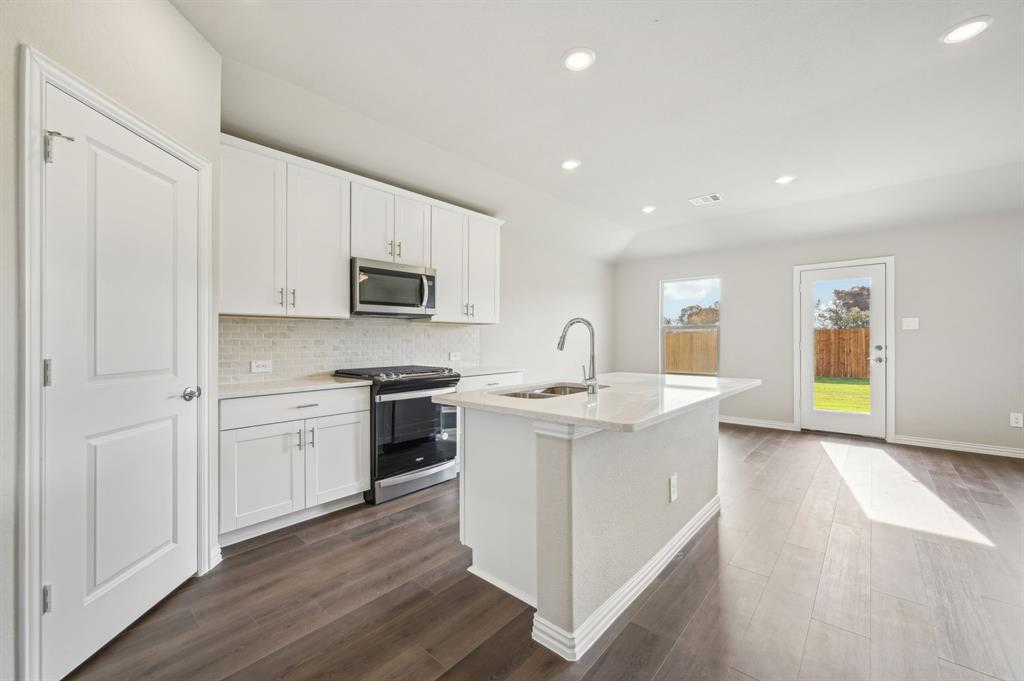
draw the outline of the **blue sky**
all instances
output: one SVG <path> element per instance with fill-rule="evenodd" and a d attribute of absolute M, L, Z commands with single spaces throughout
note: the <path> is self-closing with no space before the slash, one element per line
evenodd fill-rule
<path fill-rule="evenodd" d="M 855 286 L 870 286 L 870 277 L 861 277 L 861 278 L 827 280 L 816 281 L 813 286 L 813 292 L 812 303 L 820 299 L 825 306 L 833 297 L 833 292 L 836 288 L 842 290 L 851 288 Z"/>
<path fill-rule="evenodd" d="M 696 304 L 706 307 L 720 299 L 720 280 L 716 278 L 710 279 L 695 279 L 666 282 L 663 287 L 663 316 L 671 318 L 677 317 L 680 310 L 687 305 Z"/>

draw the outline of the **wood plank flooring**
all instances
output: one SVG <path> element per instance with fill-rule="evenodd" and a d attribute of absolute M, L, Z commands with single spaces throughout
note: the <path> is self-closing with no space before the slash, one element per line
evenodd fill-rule
<path fill-rule="evenodd" d="M 458 543 L 457 486 L 451 482 L 381 506 L 349 509 L 228 548 L 224 563 L 208 575 L 190 580 L 73 673 L 76 679 L 256 680 L 356 679 L 569 681 L 579 679 L 684 681 L 690 679 L 746 681 L 855 679 L 1024 681 L 1024 461 L 903 446 L 835 436 L 722 426 L 720 433 L 721 514 L 680 553 L 579 663 L 568 663 L 531 640 L 532 608 L 466 572 L 471 552 Z"/>

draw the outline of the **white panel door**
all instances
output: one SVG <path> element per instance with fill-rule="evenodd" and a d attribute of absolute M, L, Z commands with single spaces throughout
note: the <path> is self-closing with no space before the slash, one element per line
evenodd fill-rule
<path fill-rule="evenodd" d="M 257 523 L 305 508 L 304 458 L 307 441 L 303 420 L 222 431 L 220 441 L 220 533 Z"/>
<path fill-rule="evenodd" d="M 395 262 L 418 266 L 430 266 L 430 204 L 400 196 L 395 196 Z"/>
<path fill-rule="evenodd" d="M 42 617 L 42 677 L 62 678 L 197 570 L 197 493 L 198 411 L 203 399 L 183 400 L 183 391 L 198 382 L 198 171 L 50 85 L 46 93 L 46 127 L 76 139 L 58 141 L 55 162 L 46 165 L 43 271 L 43 352 L 52 362 L 52 385 L 44 388 L 43 583 L 51 585 L 52 609 Z"/>
<path fill-rule="evenodd" d="M 306 506 L 310 507 L 370 489 L 370 438 L 369 413 L 365 411 L 306 420 L 308 446 L 306 452 Z"/>
<path fill-rule="evenodd" d="M 802 428 L 882 438 L 886 436 L 886 264 L 879 264 L 802 271 L 800 280 L 801 424 Z"/>
<path fill-rule="evenodd" d="M 469 320 L 476 323 L 497 323 L 499 307 L 500 239 L 500 230 L 498 225 L 492 222 L 470 217 L 468 229 L 468 258 L 467 256 Z"/>
<path fill-rule="evenodd" d="M 288 165 L 287 275 L 287 305 L 289 314 L 306 317 L 348 318 L 350 306 L 350 274 L 349 181 L 339 176 L 294 165 Z"/>
<path fill-rule="evenodd" d="M 351 249 L 353 257 L 357 257 L 385 261 L 394 261 L 394 221 L 395 197 L 391 193 L 353 182 L 351 192 Z"/>
<path fill-rule="evenodd" d="M 435 289 L 436 313 L 431 319 L 437 322 L 467 322 L 466 289 L 466 246 L 467 216 L 434 205 L 431 209 L 431 266 L 437 271 Z"/>
<path fill-rule="evenodd" d="M 282 161 L 230 146 L 223 145 L 221 163 L 220 287 L 221 291 L 220 312 L 227 314 L 286 315 L 286 164 Z"/>

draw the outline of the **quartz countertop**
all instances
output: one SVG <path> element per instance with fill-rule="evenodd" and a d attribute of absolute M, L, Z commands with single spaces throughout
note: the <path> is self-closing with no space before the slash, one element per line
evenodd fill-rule
<path fill-rule="evenodd" d="M 604 386 L 594 398 L 585 392 L 542 399 L 528 399 L 512 397 L 502 394 L 553 384 L 549 382 L 439 395 L 432 399 L 437 403 L 499 413 L 504 413 L 540 421 L 577 425 L 606 430 L 626 432 L 636 431 L 688 412 L 712 400 L 717 401 L 759 386 L 762 380 L 756 379 L 615 372 L 598 375 L 598 384 Z"/>
<path fill-rule="evenodd" d="M 455 369 L 461 376 L 468 377 L 497 374 L 512 373 L 521 373 L 525 370 L 521 368 L 479 366 L 478 367 L 458 368 Z"/>
<path fill-rule="evenodd" d="M 318 374 L 311 376 L 274 381 L 219 384 L 219 399 L 228 399 L 289 393 L 372 386 L 372 382 L 368 380 L 339 377 L 335 377 L 330 374 Z"/>

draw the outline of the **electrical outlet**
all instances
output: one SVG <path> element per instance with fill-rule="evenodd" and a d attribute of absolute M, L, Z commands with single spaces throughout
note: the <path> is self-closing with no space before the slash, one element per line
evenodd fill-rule
<path fill-rule="evenodd" d="M 677 474 L 672 474 L 669 479 L 669 489 L 670 503 L 676 501 L 678 497 L 678 483 Z"/>
<path fill-rule="evenodd" d="M 449 360 L 452 361 L 461 361 L 461 352 L 449 352 Z"/>
<path fill-rule="evenodd" d="M 272 372 L 272 360 L 252 360 L 251 364 L 250 373 L 267 373 Z"/>
<path fill-rule="evenodd" d="M 1024 428 L 1024 413 L 1014 412 L 1010 414 L 1010 426 L 1017 428 Z"/>

